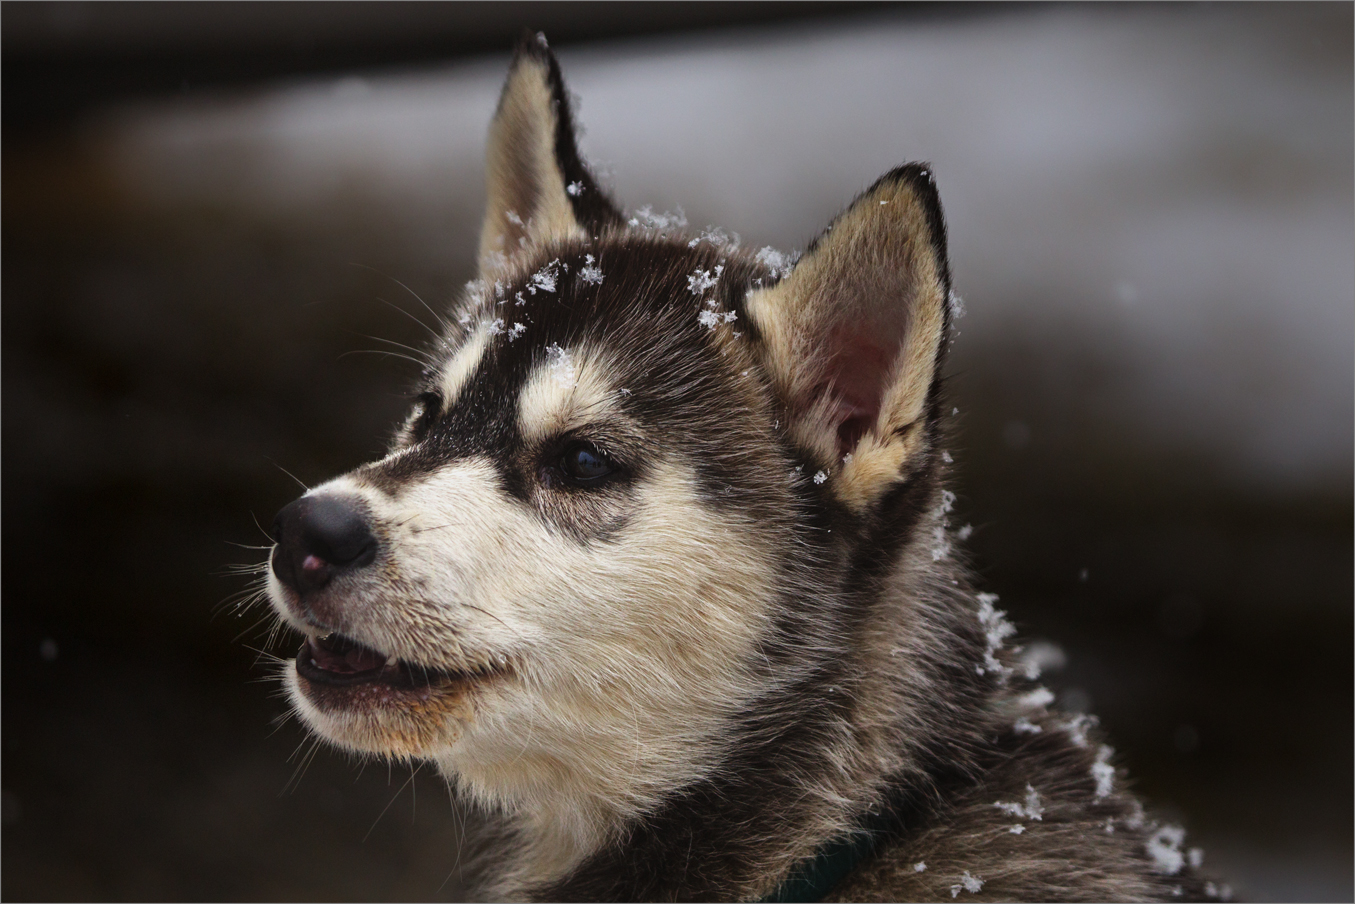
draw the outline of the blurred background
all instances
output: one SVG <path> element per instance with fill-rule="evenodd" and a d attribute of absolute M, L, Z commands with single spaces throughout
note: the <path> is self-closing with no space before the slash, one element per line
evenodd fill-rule
<path fill-rule="evenodd" d="M 855 193 L 902 160 L 932 160 L 948 215 L 955 284 L 967 307 L 950 362 L 958 520 L 973 525 L 972 563 L 1044 655 L 1064 707 L 1098 713 L 1142 791 L 1206 851 L 1205 866 L 1252 900 L 1352 900 L 1352 348 L 1355 344 L 1352 5 L 449 4 L 4 3 L 3 8 L 3 898 L 14 900 L 456 900 L 467 888 L 460 847 L 476 830 L 429 771 L 360 764 L 310 743 L 274 694 L 258 612 L 219 605 L 247 585 L 230 567 L 259 561 L 274 511 L 309 485 L 375 456 L 404 408 L 415 366 L 374 351 L 427 341 L 423 322 L 470 277 L 483 197 L 483 141 L 515 36 L 524 25 L 547 32 L 579 103 L 583 151 L 627 209 L 683 210 L 693 228 L 720 224 L 749 245 L 801 249 Z"/>

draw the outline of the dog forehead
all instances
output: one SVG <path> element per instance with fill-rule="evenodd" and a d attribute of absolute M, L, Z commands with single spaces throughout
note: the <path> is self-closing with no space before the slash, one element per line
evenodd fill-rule
<path fill-rule="evenodd" d="M 735 324 L 742 293 L 735 290 L 748 282 L 747 264 L 740 266 L 709 246 L 690 247 L 687 242 L 628 236 L 588 244 L 568 243 L 545 250 L 508 280 L 488 285 L 476 283 L 461 323 L 469 325 L 438 368 L 437 383 L 449 408 L 471 380 L 518 385 L 529 380 L 543 362 L 560 378 L 580 343 L 586 341 L 591 351 L 607 350 L 612 374 L 676 358 L 695 358 L 712 343 L 715 325 Z M 662 372 L 654 372 L 649 379 L 662 379 Z"/>
<path fill-rule="evenodd" d="M 425 465 L 475 452 L 499 455 L 525 441 L 530 445 L 570 430 L 611 421 L 618 412 L 665 422 L 688 419 L 703 409 L 725 407 L 711 394 L 728 394 L 731 364 L 742 362 L 732 373 L 748 373 L 746 349 L 730 358 L 730 345 L 747 327 L 742 318 L 742 295 L 759 268 L 732 251 L 683 241 L 628 237 L 585 243 L 568 243 L 544 250 L 506 282 L 473 284 L 463 303 L 457 338 L 448 337 L 445 355 L 426 383 L 442 403 L 424 453 L 414 456 Z"/>

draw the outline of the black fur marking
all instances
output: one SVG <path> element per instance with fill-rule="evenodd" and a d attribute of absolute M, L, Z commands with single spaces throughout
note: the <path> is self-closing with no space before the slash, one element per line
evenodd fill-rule
<path fill-rule="evenodd" d="M 578 152 L 571 105 L 558 62 L 540 34 L 526 28 L 520 38 L 515 53 L 515 58 L 528 57 L 543 63 L 548 69 L 549 83 L 556 119 L 556 130 L 554 146 L 556 160 L 567 186 L 577 186 L 577 190 L 567 193 L 576 219 L 591 236 L 596 236 L 609 227 L 620 227 L 625 223 L 621 212 L 601 188 Z"/>
<path fill-rule="evenodd" d="M 489 299 L 476 316 L 504 321 L 456 399 L 428 423 L 421 420 L 416 441 L 393 460 L 359 469 L 358 477 L 391 495 L 455 461 L 478 456 L 493 461 L 505 492 L 582 541 L 612 538 L 624 523 L 633 486 L 659 458 L 674 457 L 695 470 L 698 492 L 705 503 L 763 521 L 785 520 L 784 508 L 776 499 L 790 465 L 749 460 L 746 437 L 770 400 L 726 364 L 713 330 L 698 320 L 703 311 L 733 312 L 736 320 L 720 323 L 717 329 L 745 331 L 744 296 L 752 278 L 764 274 L 755 266 L 705 244 L 691 248 L 680 238 L 613 234 L 599 242 L 568 243 L 547 249 L 523 265 L 501 296 Z M 627 423 L 603 421 L 535 447 L 525 441 L 517 422 L 518 400 L 528 377 L 544 363 L 553 345 L 588 359 L 598 355 L 607 378 L 621 394 L 614 400 Z M 594 442 L 623 466 L 615 479 L 596 489 L 550 485 L 541 468 L 556 463 L 565 438 Z M 722 267 L 717 284 L 698 297 L 688 282 L 697 269 L 712 273 Z M 532 288 L 532 276 L 558 260 L 555 292 Z M 599 285 L 580 278 L 588 254 L 604 277 Z M 520 322 L 526 329 L 510 341 L 508 330 Z"/>

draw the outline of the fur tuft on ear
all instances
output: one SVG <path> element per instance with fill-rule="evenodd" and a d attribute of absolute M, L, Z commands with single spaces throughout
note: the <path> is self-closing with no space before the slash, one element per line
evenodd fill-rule
<path fill-rule="evenodd" d="M 927 429 L 948 333 L 950 284 L 943 216 L 929 165 L 911 163 L 889 172 L 861 195 L 814 241 L 788 277 L 772 287 L 750 293 L 746 309 L 761 335 L 764 361 L 788 413 L 791 438 L 816 457 L 831 481 L 830 489 L 854 510 L 865 510 L 912 470 L 928 450 L 931 432 Z"/>
<path fill-rule="evenodd" d="M 491 281 L 505 272 L 513 258 L 529 248 L 560 239 L 594 237 L 604 228 L 623 225 L 622 215 L 598 184 L 579 156 L 568 95 L 557 62 L 542 34 L 525 31 L 519 43 L 489 131 L 486 178 L 488 199 L 479 248 L 479 275 Z"/>

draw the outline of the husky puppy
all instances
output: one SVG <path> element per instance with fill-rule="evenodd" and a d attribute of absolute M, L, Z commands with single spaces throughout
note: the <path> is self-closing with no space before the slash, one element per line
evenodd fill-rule
<path fill-rule="evenodd" d="M 692 236 L 660 217 L 625 218 L 580 160 L 559 65 L 539 35 L 519 45 L 489 133 L 487 210 L 479 250 L 479 277 L 459 300 L 388 455 L 310 490 L 276 516 L 268 591 L 275 610 L 306 639 L 284 678 L 294 708 L 319 737 L 360 754 L 431 761 L 466 796 L 503 819 L 489 895 L 555 900 L 1106 900 L 1203 898 L 1210 892 L 1179 829 L 1149 820 L 1088 717 L 1062 715 L 1008 640 L 1014 629 L 953 559 L 946 515 L 943 366 L 953 307 L 941 205 L 929 165 L 908 163 L 880 177 L 798 257 L 740 249 L 719 231 Z"/>

